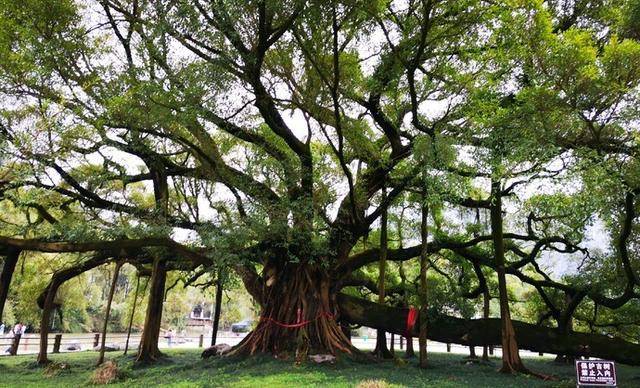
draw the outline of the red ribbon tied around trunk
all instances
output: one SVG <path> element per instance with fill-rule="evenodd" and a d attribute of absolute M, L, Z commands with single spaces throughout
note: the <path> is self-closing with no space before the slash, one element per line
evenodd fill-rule
<path fill-rule="evenodd" d="M 417 320 L 418 315 L 418 311 L 415 307 L 410 307 L 409 310 L 407 317 L 406 324 L 406 336 L 409 337 L 412 330 Z"/>

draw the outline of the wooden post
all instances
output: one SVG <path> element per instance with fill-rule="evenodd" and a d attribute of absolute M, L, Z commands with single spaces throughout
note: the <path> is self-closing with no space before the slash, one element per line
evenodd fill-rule
<path fill-rule="evenodd" d="M 51 352 L 55 353 L 59 353 L 60 352 L 60 348 L 61 342 L 62 334 L 56 334 L 54 340 L 53 351 Z"/>
<path fill-rule="evenodd" d="M 199 339 L 199 346 L 200 348 L 204 346 L 203 345 L 204 338 L 203 334 L 200 334 Z"/>
<path fill-rule="evenodd" d="M 452 344 L 448 343 L 446 345 L 447 352 L 450 353 L 451 351 L 451 345 Z"/>
<path fill-rule="evenodd" d="M 94 337 L 94 341 L 93 346 L 94 348 L 98 346 L 100 342 L 100 335 L 99 333 L 95 333 Z"/>
<path fill-rule="evenodd" d="M 10 351 L 10 355 L 14 356 L 18 354 L 17 353 L 21 337 L 21 334 L 15 334 L 13 338 L 13 342 Z"/>
<path fill-rule="evenodd" d="M 489 347 L 489 353 L 492 357 L 494 354 L 494 347 L 495 346 L 491 345 Z"/>
<path fill-rule="evenodd" d="M 544 353 L 543 352 L 539 352 L 539 356 L 544 356 Z"/>
<path fill-rule="evenodd" d="M 400 336 L 400 342 L 399 347 L 400 345 L 400 350 L 403 350 L 404 338 L 403 336 Z"/>

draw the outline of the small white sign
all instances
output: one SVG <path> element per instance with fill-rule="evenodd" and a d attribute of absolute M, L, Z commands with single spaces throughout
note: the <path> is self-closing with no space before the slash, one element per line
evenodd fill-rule
<path fill-rule="evenodd" d="M 615 387 L 617 386 L 615 366 L 615 362 L 611 361 L 597 360 L 576 360 L 575 363 L 576 366 L 577 382 L 578 387 L 583 386 L 602 386 Z"/>

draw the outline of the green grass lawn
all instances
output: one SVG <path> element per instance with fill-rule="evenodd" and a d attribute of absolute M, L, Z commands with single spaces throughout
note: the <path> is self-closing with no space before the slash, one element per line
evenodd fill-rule
<path fill-rule="evenodd" d="M 558 381 L 548 382 L 525 376 L 507 376 L 496 373 L 498 360 L 494 359 L 494 365 L 464 365 L 461 354 L 431 353 L 431 368 L 424 370 L 417 368 L 414 361 L 404 365 L 393 361 L 374 363 L 358 363 L 347 360 L 340 360 L 334 365 L 311 365 L 295 366 L 291 360 L 279 360 L 264 356 L 241 360 L 220 359 L 200 360 L 199 350 L 173 350 L 166 353 L 171 357 L 157 365 L 149 367 L 133 367 L 131 358 L 109 353 L 107 357 L 117 362 L 125 377 L 114 386 L 141 387 L 150 387 L 158 385 L 177 387 L 312 387 L 353 387 L 363 380 L 383 380 L 394 387 L 575 387 L 573 365 L 559 366 L 552 363 L 550 358 L 544 357 L 525 359 L 526 364 L 533 370 L 559 377 Z M 51 355 L 53 361 L 66 364 L 70 367 L 51 377 L 46 377 L 43 369 L 35 366 L 34 356 L 0 357 L 0 386 L 5 387 L 41 386 L 76 387 L 88 385 L 93 371 L 97 353 L 93 352 Z M 624 366 L 618 366 L 619 387 L 640 387 L 640 368 Z"/>

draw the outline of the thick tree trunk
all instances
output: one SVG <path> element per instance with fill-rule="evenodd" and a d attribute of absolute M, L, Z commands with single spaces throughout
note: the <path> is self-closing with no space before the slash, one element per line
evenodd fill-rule
<path fill-rule="evenodd" d="M 140 343 L 136 362 L 141 363 L 150 363 L 156 361 L 163 354 L 159 351 L 158 344 L 161 326 L 163 305 L 165 293 L 166 272 L 166 261 L 162 258 L 155 258 L 151 277 L 150 281 L 151 285 L 143 332 Z M 148 167 L 153 179 L 154 194 L 156 205 L 155 205 L 158 216 L 157 222 L 164 225 L 168 212 L 169 192 L 168 185 L 168 181 L 165 168 L 160 161 L 153 158 L 148 158 L 144 160 Z"/>
<path fill-rule="evenodd" d="M 640 366 L 640 345 L 619 339 L 597 334 L 572 332 L 562 335 L 554 328 L 544 327 L 518 321 L 512 321 L 520 348 L 536 352 L 571 355 L 575 357 L 586 356 L 613 360 L 621 363 Z M 428 339 L 445 343 L 455 343 L 463 345 L 486 346 L 499 345 L 501 341 L 501 320 L 496 318 L 468 320 L 445 315 L 432 313 L 428 318 L 429 331 Z M 382 305 L 345 294 L 338 294 L 337 299 L 342 320 L 353 324 L 382 329 L 399 334 L 406 333 L 406 320 L 409 310 Z M 420 322 L 418 321 L 410 334 L 417 336 Z"/>
<path fill-rule="evenodd" d="M 494 246 L 494 251 L 498 277 L 500 310 L 502 325 L 502 366 L 499 372 L 506 373 L 529 373 L 522 361 L 519 355 L 519 350 L 516 338 L 515 330 L 511 321 L 506 281 L 503 230 L 501 194 L 501 185 L 499 181 L 492 181 L 491 188 L 491 196 L 492 202 L 490 210 L 491 228 Z"/>
<path fill-rule="evenodd" d="M 488 319 L 490 314 L 490 295 L 488 289 L 488 285 L 485 285 L 485 288 L 483 292 L 483 317 L 484 319 Z M 487 345 L 483 346 L 483 351 L 482 360 L 485 361 L 489 361 L 489 350 Z"/>
<path fill-rule="evenodd" d="M 139 273 L 136 277 L 136 285 L 133 302 L 128 325 L 127 332 L 127 336 L 125 344 L 124 354 L 126 355 L 128 351 L 132 326 L 133 321 L 137 305 L 138 299 L 138 295 L 140 282 L 140 278 Z"/>
<path fill-rule="evenodd" d="M 151 285 L 144 327 L 139 350 L 136 362 L 147 363 L 156 361 L 163 354 L 159 351 L 158 344 L 161 326 L 162 312 L 166 278 L 166 264 L 164 260 L 157 258 L 154 262 L 153 269 L 150 281 Z"/>
<path fill-rule="evenodd" d="M 387 341 L 386 332 L 381 329 L 377 329 L 376 344 L 373 353 L 377 358 L 382 359 L 389 359 L 393 358 L 393 354 L 389 349 L 387 345 Z"/>
<path fill-rule="evenodd" d="M 53 330 L 60 330 L 60 331 L 64 330 L 64 316 L 63 309 L 61 305 L 57 305 L 55 310 L 56 310 L 58 316 L 59 322 L 59 327 L 58 329 L 55 325 L 55 317 L 53 320 L 53 325 L 52 323 Z"/>
<path fill-rule="evenodd" d="M 221 311 L 222 298 L 223 290 L 223 282 L 221 278 L 222 273 L 218 270 L 218 278 L 216 284 L 216 291 L 215 300 L 214 315 L 212 331 L 211 346 L 215 345 L 218 331 Z"/>
<path fill-rule="evenodd" d="M 0 276 L 0 322 L 2 322 L 3 313 L 5 304 L 7 299 L 10 285 L 16 265 L 18 261 L 20 255 L 20 251 L 12 251 L 6 255 Z"/>
<path fill-rule="evenodd" d="M 55 306 L 54 303 L 56 294 L 60 284 L 56 281 L 52 281 L 47 288 L 47 292 L 44 301 L 40 327 L 40 337 L 39 352 L 37 362 L 39 365 L 43 365 L 49 362 L 47 355 L 48 341 L 48 336 L 51 320 L 51 313 Z"/>
<path fill-rule="evenodd" d="M 411 358 L 415 357 L 415 353 L 413 343 L 413 337 L 409 336 L 407 337 L 406 338 L 406 344 L 407 342 L 405 356 L 407 358 Z"/>
<path fill-rule="evenodd" d="M 106 337 L 111 307 L 120 269 L 123 263 L 121 262 L 117 262 L 114 271 L 114 273 L 109 292 L 106 308 L 104 321 L 102 333 L 101 345 L 98 358 L 97 365 L 101 365 L 104 361 L 104 357 Z"/>
<path fill-rule="evenodd" d="M 524 365 L 519 355 L 519 349 L 516 337 L 516 333 L 511 319 L 506 284 L 506 279 L 504 265 L 497 268 L 498 276 L 501 320 L 502 356 L 502 366 L 499 372 L 506 373 L 527 373 L 529 372 Z"/>
<path fill-rule="evenodd" d="M 490 313 L 490 296 L 488 283 L 485 277 L 479 264 L 474 262 L 474 270 L 478 277 L 480 284 L 482 288 L 483 306 L 483 318 L 488 320 Z M 482 361 L 489 361 L 489 348 L 486 346 L 482 346 Z M 475 220 L 477 225 L 481 225 L 480 212 L 478 206 L 475 210 Z M 475 232 L 473 237 L 478 237 L 480 233 Z M 491 355 L 493 352 L 491 349 Z"/>
<path fill-rule="evenodd" d="M 419 339 L 419 366 L 425 369 L 428 365 L 427 343 L 428 333 L 428 321 L 427 317 L 428 297 L 427 281 L 428 259 L 428 207 L 426 203 L 426 196 L 423 192 L 422 200 L 421 219 L 421 242 L 420 265 L 420 299 L 421 307 L 419 311 L 419 331 L 418 335 Z"/>
<path fill-rule="evenodd" d="M 558 330 L 561 334 L 565 334 L 573 331 L 573 320 L 572 316 L 573 312 L 577 306 L 577 304 L 573 305 L 571 296 L 569 294 L 565 294 L 565 302 L 567 306 L 567 309 L 564 314 L 562 314 L 558 321 Z M 575 360 L 574 356 L 563 354 L 558 354 L 555 359 L 555 363 L 568 364 L 573 364 Z"/>
<path fill-rule="evenodd" d="M 295 356 L 296 362 L 303 362 L 309 354 L 333 354 L 344 353 L 353 355 L 358 352 L 350 343 L 337 322 L 335 295 L 331 294 L 329 276 L 322 267 L 307 264 L 281 263 L 267 263 L 264 270 L 266 280 L 262 294 L 262 307 L 261 318 L 254 330 L 250 333 L 231 351 L 229 355 L 250 355 L 258 353 L 270 353 L 279 357 Z"/>
<path fill-rule="evenodd" d="M 399 274 L 401 281 L 401 288 L 406 291 L 402 295 L 403 303 L 403 307 L 408 307 L 408 298 L 406 290 L 406 274 L 404 268 L 404 263 L 400 261 L 399 266 Z M 398 225 L 397 229 L 399 244 L 399 248 L 402 249 L 403 247 L 403 231 L 402 226 L 404 219 L 404 207 L 398 219 Z M 415 354 L 413 346 L 413 338 L 409 336 L 410 337 L 406 337 L 407 345 L 406 344 L 405 358 L 411 358 L 415 357 Z"/>
<path fill-rule="evenodd" d="M 378 303 L 383 304 L 385 303 L 385 287 L 386 265 L 388 242 L 387 228 L 388 224 L 388 211 L 386 207 L 382 210 L 381 217 L 380 252 L 379 262 L 378 293 Z M 388 350 L 386 339 L 386 334 L 383 330 L 377 329 L 376 346 L 373 353 L 378 359 L 388 359 L 393 358 L 393 354 Z M 382 192 L 382 201 L 386 200 L 386 190 L 383 185 Z"/>

